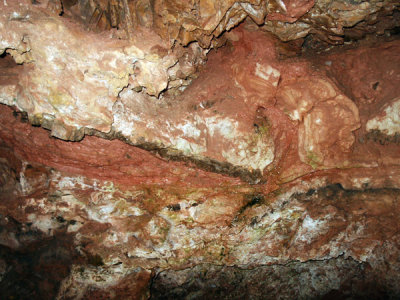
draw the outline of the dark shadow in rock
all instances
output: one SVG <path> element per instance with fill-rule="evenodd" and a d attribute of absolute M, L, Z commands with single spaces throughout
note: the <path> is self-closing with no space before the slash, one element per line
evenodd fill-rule
<path fill-rule="evenodd" d="M 49 238 L 42 238 L 16 250 L 0 245 L 0 262 L 3 266 L 1 272 L 0 291 L 1 299 L 55 299 L 62 280 L 69 275 L 71 265 L 77 256 L 74 249 L 71 237 L 64 234 Z"/>

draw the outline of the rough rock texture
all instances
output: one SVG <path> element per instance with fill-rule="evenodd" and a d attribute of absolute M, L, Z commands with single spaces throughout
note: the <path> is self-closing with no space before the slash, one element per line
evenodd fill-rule
<path fill-rule="evenodd" d="M 24 64 L 24 70 L 19 73 L 18 84 L 23 88 L 15 94 L 6 95 L 2 101 L 9 105 L 18 105 L 20 109 L 26 111 L 35 122 L 44 123 L 44 127 L 51 127 L 54 136 L 68 140 L 79 139 L 83 136 L 73 136 L 63 133 L 63 124 L 75 127 L 78 131 L 82 126 L 106 132 L 110 130 L 113 119 L 112 108 L 120 91 L 130 84 L 133 89 L 145 89 L 147 94 L 158 96 L 162 90 L 166 89 L 170 81 L 180 79 L 174 74 L 168 74 L 168 70 L 178 63 L 181 67 L 181 75 L 185 78 L 191 75 L 196 68 L 196 62 L 201 63 L 204 51 L 194 44 L 184 50 L 180 48 L 173 53 L 155 33 L 145 30 L 136 34 L 134 43 L 88 33 L 84 29 L 70 21 L 47 15 L 46 11 L 30 6 L 22 1 L 12 2 L 2 6 L 0 21 L 2 31 L 0 49 L 12 55 L 17 63 Z"/>
<path fill-rule="evenodd" d="M 285 265 L 264 266 L 253 269 L 247 269 L 209 265 L 199 265 L 191 269 L 175 271 L 163 271 L 154 279 L 152 287 L 152 299 L 266 299 L 345 299 L 349 298 L 364 299 L 372 299 L 388 297 L 389 293 L 386 288 L 375 281 L 374 274 L 366 264 L 358 263 L 352 259 L 344 259 L 341 257 L 325 261 L 292 262 Z"/>
<path fill-rule="evenodd" d="M 217 37 L 240 22 L 248 15 L 259 25 L 265 21 L 276 29 L 280 23 L 303 27 L 301 34 L 292 28 L 285 31 L 302 37 L 323 20 L 332 20 L 323 26 L 327 32 L 342 35 L 343 27 L 351 27 L 370 17 L 379 22 L 376 12 L 383 10 L 392 15 L 393 22 L 386 26 L 388 30 L 397 24 L 397 4 L 389 1 L 352 4 L 345 2 L 279 2 L 277 6 L 260 2 L 239 3 L 234 1 L 206 1 L 178 3 L 157 1 L 132 3 L 126 0 L 114 2 L 67 1 L 33 2 L 3 2 L 0 16 L 1 32 L 0 51 L 8 53 L 21 67 L 9 65 L 8 72 L 14 75 L 0 87 L 0 101 L 27 113 L 30 122 L 51 130 L 53 136 L 66 140 L 81 140 L 85 134 L 100 134 L 119 137 L 147 149 L 162 150 L 167 157 L 183 157 L 227 174 L 239 174 L 254 183 L 262 181 L 263 173 L 270 171 L 280 149 L 276 144 L 278 135 L 286 134 L 286 141 L 280 143 L 289 145 L 295 132 L 270 132 L 268 127 L 284 121 L 293 125 L 298 121 L 304 122 L 298 127 L 300 160 L 314 167 L 348 167 L 347 155 L 354 142 L 353 131 L 359 128 L 358 109 L 352 102 L 325 74 L 317 71 L 308 61 L 280 62 L 274 39 L 267 34 L 254 33 L 237 30 L 221 37 L 221 41 L 228 44 L 223 54 L 215 55 L 212 67 L 202 73 L 203 78 L 177 97 L 176 91 L 185 89 L 204 63 L 210 46 L 203 40 Z M 110 21 L 110 7 L 125 13 L 123 19 L 135 11 L 135 17 L 153 21 L 146 24 L 137 25 L 129 40 L 116 39 L 116 28 L 102 35 L 89 32 L 73 18 L 77 12 L 91 22 L 90 11 L 103 11 Z M 315 130 L 314 122 L 322 122 L 323 130 L 338 132 L 327 139 L 327 134 Z M 300 19 L 311 19 L 315 24 L 305 29 Z M 314 92 L 307 90 L 300 78 L 311 88 L 318 86 Z M 271 110 L 276 101 L 282 112 Z M 291 120 L 282 121 L 285 109 Z M 175 33 L 192 36 L 180 39 Z M 311 99 L 297 99 L 311 93 Z M 213 91 L 204 91 L 204 85 L 210 86 Z M 336 118 L 335 125 L 324 125 Z M 143 13 L 153 16 L 141 17 Z M 323 96 L 319 89 L 326 90 Z M 130 25 L 125 21 L 120 24 Z"/>
<path fill-rule="evenodd" d="M 282 298 L 289 298 L 300 288 L 296 282 L 302 282 L 300 294 L 303 299 L 333 293 L 356 295 L 372 292 L 381 297 L 387 295 L 396 298 L 400 295 L 398 284 L 399 268 L 399 189 L 387 189 L 346 190 L 339 184 L 318 188 L 326 185 L 322 176 L 312 180 L 298 182 L 292 187 L 286 186 L 266 196 L 254 186 L 204 186 L 199 188 L 171 185 L 138 185 L 128 187 L 72 175 L 36 165 L 21 164 L 7 148 L 2 148 L 7 161 L 2 163 L 3 174 L 9 173 L 2 181 L 1 205 L 0 210 L 2 217 L 1 245 L 7 254 L 3 259 L 2 283 L 11 295 L 28 295 L 34 298 L 47 293 L 60 299 L 95 299 L 99 296 L 113 298 L 128 295 L 134 299 L 152 294 L 153 298 L 176 295 L 183 296 L 200 284 L 200 290 L 193 296 L 199 298 L 213 296 L 215 291 L 238 297 L 245 292 L 236 282 L 260 282 L 251 286 L 250 295 L 258 299 L 264 292 L 273 297 L 282 292 Z M 31 254 L 33 261 L 39 260 L 36 271 L 18 270 L 22 264 L 13 254 L 35 249 L 41 249 Z M 47 268 L 41 264 L 55 265 L 47 256 L 55 258 L 65 271 L 58 273 L 57 277 L 41 273 Z M 31 288 L 22 285 L 33 274 L 42 282 L 48 281 L 47 285 Z M 199 264 L 203 265 L 178 273 L 161 270 L 192 267 Z M 156 269 L 157 276 L 149 289 L 150 269 Z M 187 277 L 200 277 L 193 284 Z M 64 247 L 62 241 L 67 238 L 70 242 Z M 292 261 L 308 262 L 304 264 L 298 262 L 283 266 Z M 221 269 L 225 265 L 238 267 Z M 279 280 L 290 280 L 286 285 Z M 209 268 L 204 263 L 216 265 Z"/>
<path fill-rule="evenodd" d="M 358 39 L 369 33 L 384 34 L 384 30 L 389 30 L 399 25 L 398 1 L 390 0 L 358 1 L 307 0 L 276 0 L 272 1 L 258 0 L 237 1 L 233 0 L 207 0 L 173 1 L 159 0 L 155 1 L 143 0 L 137 1 L 127 0 L 117 1 L 95 0 L 46 0 L 41 2 L 41 6 L 56 14 L 64 14 L 80 20 L 92 30 L 106 30 L 112 28 L 124 28 L 127 36 L 133 36 L 136 28 L 151 28 L 163 38 L 172 44 L 176 41 L 184 45 L 197 40 L 203 48 L 218 45 L 217 38 L 226 31 L 231 29 L 246 18 L 250 19 L 265 30 L 273 32 L 285 41 L 302 38 L 311 33 L 313 38 L 331 44 L 342 44 L 345 38 Z"/>
<path fill-rule="evenodd" d="M 349 298 L 400 299 L 400 218 L 400 41 L 396 35 L 400 23 L 397 1 L 177 1 L 79 0 L 15 1 L 3 0 L 0 4 L 0 117 L 0 294 L 13 299 L 238 299 Z M 328 45 L 343 44 L 330 51 Z"/>

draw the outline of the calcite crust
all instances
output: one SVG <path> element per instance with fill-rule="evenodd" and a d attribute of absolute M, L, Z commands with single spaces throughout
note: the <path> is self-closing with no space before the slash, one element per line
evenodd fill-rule
<path fill-rule="evenodd" d="M 2 0 L 0 7 L 0 294 L 6 299 L 191 299 L 336 298 L 400 298 L 400 227 L 400 41 L 397 34 L 400 17 L 398 0 L 357 1 L 337 0 L 249 0 L 245 1 L 199 0 L 184 1 L 146 0 L 66 0 L 20 1 Z"/>

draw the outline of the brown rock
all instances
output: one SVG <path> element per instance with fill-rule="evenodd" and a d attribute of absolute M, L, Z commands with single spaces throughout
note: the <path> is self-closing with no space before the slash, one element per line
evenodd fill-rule
<path fill-rule="evenodd" d="M 398 3 L 389 0 L 364 2 L 291 0 L 287 1 L 142 1 L 64 0 L 12 2 L 5 0 L 0 5 L 0 94 L 0 152 L 0 293 L 7 298 L 106 299 L 132 299 L 192 297 L 196 298 L 364 298 L 399 298 L 399 200 L 400 179 L 398 66 L 399 39 L 391 36 L 398 21 Z M 317 54 L 329 45 L 347 43 L 323 54 Z M 386 33 L 386 37 L 372 37 L 371 33 Z M 302 38 L 286 44 L 280 40 L 292 40 Z"/>

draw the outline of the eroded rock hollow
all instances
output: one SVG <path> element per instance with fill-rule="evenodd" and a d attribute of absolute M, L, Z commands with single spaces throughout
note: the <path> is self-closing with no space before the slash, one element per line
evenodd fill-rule
<path fill-rule="evenodd" d="M 147 0 L 0 0 L 0 293 L 4 299 L 400 299 L 400 2 L 393 0 L 248 0 L 244 1 L 202 0 L 181 1 Z"/>

